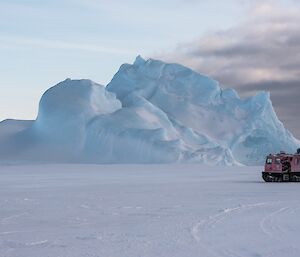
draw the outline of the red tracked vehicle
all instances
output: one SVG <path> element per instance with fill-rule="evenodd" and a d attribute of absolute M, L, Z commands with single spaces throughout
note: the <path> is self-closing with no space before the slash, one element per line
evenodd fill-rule
<path fill-rule="evenodd" d="M 265 182 L 287 182 L 291 181 L 296 182 L 300 182 L 300 149 L 298 149 L 296 154 L 286 154 L 285 152 L 281 152 L 278 154 L 271 154 L 267 156 L 264 170 L 262 173 L 262 178 L 263 178 Z"/>

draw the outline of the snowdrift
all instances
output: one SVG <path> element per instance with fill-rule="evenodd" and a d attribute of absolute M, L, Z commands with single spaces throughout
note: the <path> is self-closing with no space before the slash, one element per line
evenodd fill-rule
<path fill-rule="evenodd" d="M 145 60 L 139 56 L 133 64 L 123 64 L 110 83 L 105 87 L 88 80 L 66 80 L 47 90 L 41 98 L 38 116 L 35 121 L 16 121 L 8 120 L 0 123 L 0 162 L 63 162 L 96 163 L 158 163 L 191 162 L 219 165 L 233 165 L 238 164 L 257 165 L 262 163 L 266 154 L 282 150 L 293 153 L 300 144 L 277 118 L 271 103 L 269 93 L 261 92 L 254 96 L 242 100 L 234 90 L 221 88 L 218 82 L 178 64 L 169 64 L 156 60 Z"/>

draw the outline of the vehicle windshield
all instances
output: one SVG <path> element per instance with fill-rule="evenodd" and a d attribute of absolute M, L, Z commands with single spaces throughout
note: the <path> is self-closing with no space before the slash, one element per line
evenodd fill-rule
<path fill-rule="evenodd" d="M 281 164 L 281 159 L 280 158 L 276 158 L 275 163 L 277 164 Z"/>
<path fill-rule="evenodd" d="M 272 164 L 272 158 L 267 158 L 266 161 L 267 164 Z"/>

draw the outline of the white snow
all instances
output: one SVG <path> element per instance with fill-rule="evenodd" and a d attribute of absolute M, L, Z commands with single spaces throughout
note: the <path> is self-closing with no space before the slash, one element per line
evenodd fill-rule
<path fill-rule="evenodd" d="M 74 80 L 68 79 L 47 90 L 41 98 L 38 116 L 35 121 L 24 123 L 24 121 L 7 121 L 0 123 L 0 163 L 158 163 L 201 163 L 215 165 L 235 165 L 239 164 L 252 165 L 262 164 L 267 154 L 280 151 L 293 152 L 298 148 L 299 142 L 284 127 L 275 114 L 268 93 L 261 92 L 247 99 L 241 99 L 233 89 L 222 89 L 218 82 L 178 64 L 168 64 L 157 60 L 138 58 L 133 64 L 123 64 L 106 88 L 89 80 Z"/>
<path fill-rule="evenodd" d="M 238 256 L 249 257 L 298 257 L 300 253 L 298 238 L 300 227 L 299 217 L 300 213 L 299 183 L 263 183 L 261 177 L 261 167 L 209 167 L 190 164 L 186 165 L 40 165 L 0 166 L 0 256 L 7 257 L 60 257 L 122 257 L 126 256 L 135 257 L 234 257 Z"/>

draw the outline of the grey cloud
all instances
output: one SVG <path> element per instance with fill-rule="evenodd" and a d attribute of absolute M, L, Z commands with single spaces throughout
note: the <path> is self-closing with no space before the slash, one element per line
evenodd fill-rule
<path fill-rule="evenodd" d="M 271 92 L 271 98 L 276 111 L 279 117 L 292 132 L 296 137 L 300 138 L 300 116 L 299 114 L 300 104 L 300 18 L 299 13 L 300 9 L 296 6 L 293 8 L 284 5 L 278 6 L 262 3 L 256 5 L 249 13 L 249 15 L 242 23 L 235 27 L 226 31 L 219 31 L 202 37 L 194 42 L 181 45 L 176 51 L 159 56 L 167 61 L 178 62 L 184 64 L 202 73 L 205 73 L 218 80 L 226 87 L 233 87 L 243 96 L 253 95 L 257 91 L 266 90 Z"/>
<path fill-rule="evenodd" d="M 247 96 L 254 95 L 258 91 L 271 91 L 271 99 L 275 110 L 279 118 L 290 131 L 298 138 L 300 138 L 300 133 L 299 110 L 300 106 L 299 102 L 300 96 L 300 79 L 297 81 L 285 81 L 281 82 L 275 81 L 267 81 L 258 83 L 250 84 L 244 84 L 235 88 L 237 88 L 241 96 Z"/>

